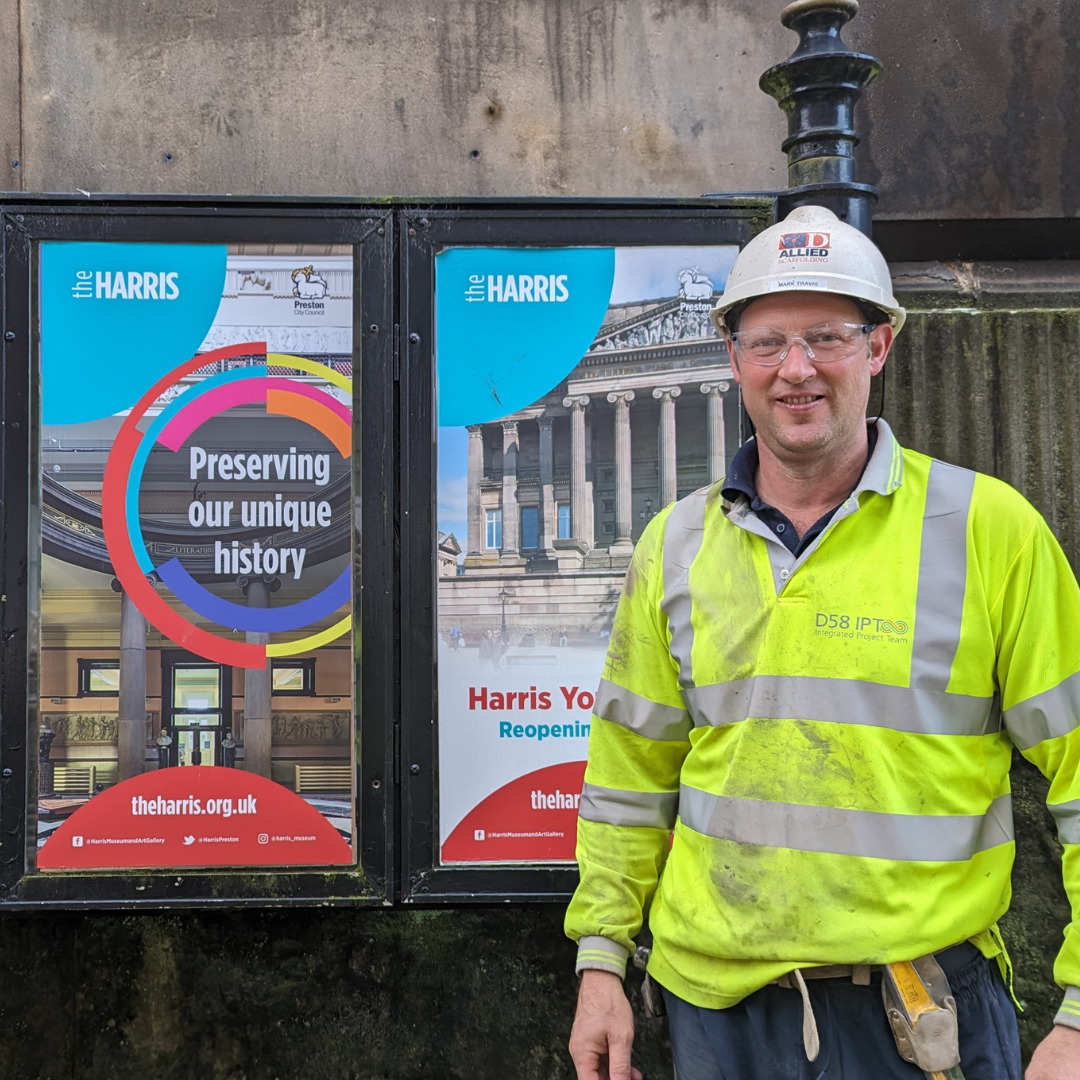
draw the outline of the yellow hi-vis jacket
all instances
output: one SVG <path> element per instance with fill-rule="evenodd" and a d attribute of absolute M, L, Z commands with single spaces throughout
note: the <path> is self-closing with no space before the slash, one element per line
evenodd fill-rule
<path fill-rule="evenodd" d="M 567 934 L 579 943 L 578 966 L 622 972 L 646 911 L 654 941 L 648 969 L 671 992 L 701 1007 L 727 1007 L 796 966 L 898 962 L 972 939 L 988 957 L 1000 952 L 995 923 L 1008 908 L 1014 848 L 1008 767 L 1014 745 L 1051 780 L 1048 805 L 1056 820 L 1073 916 L 1054 973 L 1068 993 L 1057 1020 L 1080 1027 L 1080 673 L 1080 589 L 1044 519 L 1016 492 L 1000 481 L 902 449 L 881 421 L 879 438 L 859 485 L 815 542 L 797 559 L 750 510 L 745 497 L 727 505 L 718 482 L 657 514 L 637 545 L 616 614 L 590 738 L 578 833 L 580 883 L 566 915 Z"/>

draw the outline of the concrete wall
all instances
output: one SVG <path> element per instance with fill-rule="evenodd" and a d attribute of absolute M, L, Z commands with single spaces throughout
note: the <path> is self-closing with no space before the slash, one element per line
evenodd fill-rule
<path fill-rule="evenodd" d="M 693 196 L 707 191 L 773 189 L 785 185 L 784 116 L 756 86 L 762 70 L 789 55 L 798 39 L 779 24 L 780 0 L 423 0 L 353 3 L 337 0 L 146 0 L 69 0 L 60 7 L 45 0 L 0 0 L 0 187 L 14 190 L 405 195 L 532 195 Z M 1072 216 L 1080 204 L 1080 87 L 1073 77 L 1080 48 L 1074 5 L 1065 0 L 999 0 L 992 4 L 943 4 L 928 0 L 868 0 L 844 34 L 849 45 L 880 57 L 885 71 L 859 109 L 862 178 L 880 184 L 882 217 Z"/>
<path fill-rule="evenodd" d="M 55 6 L 41 0 L 2 0 L 20 18 L 22 73 L 19 96 L 3 99 L 5 142 L 21 163 L 10 184 L 36 190 L 405 195 L 488 194 L 693 195 L 718 187 L 777 186 L 785 173 L 777 148 L 783 121 L 774 103 L 755 89 L 762 67 L 788 53 L 794 38 L 752 0 L 622 3 L 611 0 L 430 0 L 353 4 L 337 0 L 267 0 L 257 6 L 237 0 L 130 3 L 120 0 L 65 4 L 65 19 L 52 18 Z"/>

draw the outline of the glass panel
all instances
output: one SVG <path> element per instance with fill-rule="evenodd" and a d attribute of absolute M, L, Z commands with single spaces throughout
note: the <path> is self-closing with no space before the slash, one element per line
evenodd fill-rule
<path fill-rule="evenodd" d="M 201 714 L 181 713 L 175 715 L 173 727 L 177 730 L 198 727 L 220 727 L 222 722 L 221 715 L 216 713 L 208 714 Z"/>
<path fill-rule="evenodd" d="M 570 505 L 567 503 L 558 504 L 558 539 L 570 539 Z"/>
<path fill-rule="evenodd" d="M 521 510 L 521 546 L 526 549 L 535 549 L 538 545 L 538 512 L 536 507 L 526 507 Z"/>
<path fill-rule="evenodd" d="M 216 667 L 197 668 L 175 667 L 173 676 L 174 688 L 173 706 L 178 709 L 204 709 L 220 707 L 220 670 Z"/>
<path fill-rule="evenodd" d="M 198 765 L 209 766 L 215 764 L 214 758 L 216 742 L 215 733 L 192 729 L 192 730 L 177 730 L 177 763 L 181 766 L 189 766 Z"/>
<path fill-rule="evenodd" d="M 43 242 L 38 249 L 41 383 L 40 502 L 40 718 L 45 765 L 92 764 L 107 787 L 121 780 L 133 797 L 155 799 L 168 789 L 162 768 L 178 763 L 216 766 L 224 731 L 231 732 L 228 761 L 208 775 L 206 796 L 247 800 L 253 771 L 270 775 L 275 796 L 257 799 L 258 812 L 231 821 L 240 841 L 227 849 L 204 842 L 149 844 L 139 839 L 151 835 L 137 811 L 105 813 L 109 800 L 92 799 L 63 823 L 37 835 L 38 870 L 200 866 L 352 865 L 354 802 L 323 767 L 355 768 L 352 607 L 356 513 L 352 375 L 355 249 L 352 245 L 251 243 L 205 244 Z M 324 698 L 293 698 L 287 711 L 274 709 L 270 665 L 277 656 L 299 663 L 317 654 Z M 123 691 L 114 699 L 78 700 L 78 658 L 121 657 L 120 670 L 99 675 Z M 284 821 L 304 822 L 304 847 L 258 843 L 260 833 L 285 835 Z M 311 770 L 306 783 L 296 781 L 296 762 Z M 74 834 L 103 840 L 75 847 Z M 182 826 L 162 816 L 157 828 Z"/>
<path fill-rule="evenodd" d="M 486 547 L 490 549 L 498 549 L 502 547 L 502 515 L 501 510 L 487 511 L 486 518 L 487 533 L 486 538 Z"/>
<path fill-rule="evenodd" d="M 300 667 L 282 667 L 274 666 L 272 672 L 272 688 L 274 692 L 289 691 L 301 693 L 305 690 L 304 677 L 304 669 Z"/>
<path fill-rule="evenodd" d="M 435 255 L 439 478 L 437 531 L 470 538 L 458 576 L 438 578 L 438 839 L 441 864 L 573 861 L 577 796 L 580 792 L 593 707 L 621 583 L 646 520 L 642 506 L 662 507 L 684 488 L 696 489 L 718 479 L 738 440 L 736 391 L 726 347 L 710 323 L 709 311 L 737 254 L 737 245 L 698 247 L 571 248 L 447 247 Z M 485 544 L 467 531 L 481 521 L 486 525 Z M 522 508 L 501 521 L 496 504 Z M 501 373 L 497 397 L 491 391 L 492 371 Z"/>
<path fill-rule="evenodd" d="M 119 693 L 119 667 L 105 668 L 99 668 L 91 667 L 89 671 L 88 690 L 93 693 L 103 693 L 108 694 Z"/>

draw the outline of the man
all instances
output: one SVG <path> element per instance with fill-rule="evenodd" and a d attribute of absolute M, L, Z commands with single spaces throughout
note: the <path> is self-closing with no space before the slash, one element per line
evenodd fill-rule
<path fill-rule="evenodd" d="M 961 1062 L 967 1080 L 1019 1079 L 1020 1064 L 1004 949 L 996 924 L 1008 905 L 1014 850 L 1008 772 L 1013 744 L 1048 776 L 1074 914 L 1080 916 L 1080 592 L 1060 549 L 1039 514 L 1007 485 L 900 448 L 886 424 L 865 419 L 871 377 L 880 372 L 906 315 L 893 298 L 886 262 L 869 240 L 822 208 L 805 206 L 747 243 L 712 317 L 728 341 L 734 375 L 758 435 L 738 452 L 725 479 L 663 510 L 638 542 L 615 620 L 592 730 L 577 840 L 581 882 L 567 913 L 567 934 L 579 942 L 580 994 L 570 1046 L 580 1080 L 629 1080 L 633 1017 L 620 981 L 646 912 L 653 937 L 648 976 L 664 990 L 678 1080 L 922 1077 L 897 1051 L 882 1004 L 880 965 L 935 954 L 956 998 Z M 1033 1057 L 1028 1080 L 1080 1080 L 1080 923 L 1070 924 L 1054 972 L 1067 994 L 1054 1026 Z"/>

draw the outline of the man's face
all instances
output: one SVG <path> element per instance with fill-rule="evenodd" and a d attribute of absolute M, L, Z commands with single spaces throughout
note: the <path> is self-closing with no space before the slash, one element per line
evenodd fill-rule
<path fill-rule="evenodd" d="M 892 340 L 892 328 L 885 324 L 859 339 L 854 353 L 848 358 L 822 363 L 811 361 L 801 343 L 794 343 L 778 367 L 759 367 L 740 358 L 738 348 L 731 346 L 734 379 L 741 385 L 744 404 L 762 444 L 778 458 L 793 465 L 835 454 L 841 457 L 865 441 L 865 414 L 871 377 L 881 371 Z M 790 335 L 801 335 L 825 323 L 864 323 L 864 318 L 856 304 L 843 297 L 811 292 L 792 292 L 756 299 L 744 310 L 738 322 L 738 332 L 761 328 L 778 329 Z"/>

